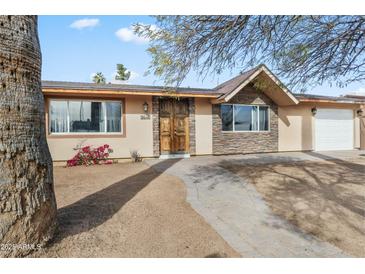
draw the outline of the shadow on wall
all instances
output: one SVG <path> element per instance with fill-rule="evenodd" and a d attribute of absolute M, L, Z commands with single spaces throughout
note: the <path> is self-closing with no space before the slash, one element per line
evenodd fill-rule
<path fill-rule="evenodd" d="M 281 131 L 279 130 L 279 144 L 284 151 L 301 151 L 312 150 L 314 142 L 313 139 L 314 138 L 313 134 L 312 115 L 309 107 L 300 108 L 294 107 L 279 107 L 279 128 L 281 127 Z"/>
<path fill-rule="evenodd" d="M 282 114 L 283 112 L 282 108 L 280 112 L 279 110 L 280 114 L 279 112 L 279 118 L 285 125 L 285 126 L 289 127 L 291 124 L 288 118 L 288 115 L 284 115 Z"/>
<path fill-rule="evenodd" d="M 59 227 L 58 232 L 53 242 L 58 242 L 67 237 L 89 231 L 90 230 L 99 226 L 110 219 L 130 200 L 139 192 L 163 172 L 181 159 L 172 159 L 159 162 L 137 174 L 126 178 L 90 195 L 85 197 L 74 203 L 59 209 L 58 212 L 58 217 Z"/>
<path fill-rule="evenodd" d="M 314 142 L 315 136 L 313 132 L 314 128 L 314 122 L 311 111 L 309 110 L 310 113 L 308 117 L 308 115 L 301 116 L 301 142 L 302 150 L 306 151 L 309 150 L 313 150 L 314 148 Z"/>

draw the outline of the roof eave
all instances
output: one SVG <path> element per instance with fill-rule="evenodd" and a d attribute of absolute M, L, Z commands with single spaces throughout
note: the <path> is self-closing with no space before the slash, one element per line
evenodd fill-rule
<path fill-rule="evenodd" d="M 281 82 L 265 65 L 260 65 L 255 72 L 251 74 L 248 78 L 232 91 L 225 94 L 221 96 L 212 102 L 212 103 L 216 104 L 228 102 L 230 100 L 240 91 L 252 81 L 262 72 L 266 73 L 269 77 L 286 95 L 289 99 L 289 104 L 287 105 L 296 105 L 300 102 L 299 101 Z"/>
<path fill-rule="evenodd" d="M 277 77 L 264 65 L 262 65 L 262 69 L 274 82 L 281 90 L 285 92 L 285 93 L 289 98 L 291 100 L 291 104 L 288 105 L 295 105 L 299 104 L 299 101 L 292 93 Z"/>
<path fill-rule="evenodd" d="M 299 102 L 302 103 L 322 103 L 339 104 L 353 104 L 360 105 L 365 104 L 365 102 L 359 101 L 340 100 L 334 100 L 324 99 L 306 98 L 299 98 Z"/>
<path fill-rule="evenodd" d="M 95 90 L 97 89 L 75 89 L 67 88 L 69 89 L 61 88 L 51 88 L 43 87 L 42 90 L 43 94 L 50 96 L 53 95 L 70 95 L 95 96 L 106 95 L 121 96 L 125 95 L 146 96 L 163 96 L 167 97 L 171 96 L 178 97 L 187 97 L 206 98 L 210 98 L 214 99 L 218 96 L 214 94 L 193 93 L 177 92 L 179 93 L 162 91 L 161 92 L 141 91 L 119 90 L 101 89 Z"/>

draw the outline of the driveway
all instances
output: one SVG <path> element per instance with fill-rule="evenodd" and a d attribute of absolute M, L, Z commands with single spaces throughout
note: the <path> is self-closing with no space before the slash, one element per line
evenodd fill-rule
<path fill-rule="evenodd" d="M 360 151 L 341 151 L 343 152 L 309 153 L 300 152 L 225 156 L 203 156 L 182 160 L 169 167 L 168 161 L 154 160 L 147 161 L 149 165 L 160 163 L 157 167 L 172 175 L 178 176 L 185 182 L 187 189 L 187 200 L 191 205 L 232 247 L 244 257 L 334 257 L 363 256 L 365 228 L 364 208 L 365 160 Z M 298 173 L 298 168 L 304 168 L 306 173 Z"/>

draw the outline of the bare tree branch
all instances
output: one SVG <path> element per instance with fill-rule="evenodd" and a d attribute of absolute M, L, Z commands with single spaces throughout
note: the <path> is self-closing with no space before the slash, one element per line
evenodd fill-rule
<path fill-rule="evenodd" d="M 149 38 L 151 42 L 149 49 L 152 59 L 148 73 L 153 73 L 163 79 L 167 85 L 180 85 L 190 71 L 195 69 L 201 77 L 205 77 L 209 74 L 219 74 L 226 70 L 239 69 L 244 70 L 260 63 L 266 63 L 281 77 L 285 79 L 290 87 L 302 90 L 308 87 L 328 82 L 342 86 L 357 81 L 362 81 L 365 77 L 365 16 L 360 16 L 156 16 L 158 30 L 145 25 L 139 24 L 135 25 L 135 32 L 140 35 Z"/>

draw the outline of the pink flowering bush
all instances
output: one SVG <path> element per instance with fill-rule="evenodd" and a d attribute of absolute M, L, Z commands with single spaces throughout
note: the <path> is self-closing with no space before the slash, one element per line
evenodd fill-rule
<path fill-rule="evenodd" d="M 77 154 L 71 159 L 67 161 L 67 167 L 71 167 L 75 166 L 84 165 L 86 166 L 100 164 L 112 164 L 113 162 L 112 160 L 108 160 L 109 155 L 113 152 L 112 148 L 107 144 L 104 145 L 96 148 L 92 148 L 91 146 L 84 146 L 86 147 L 79 148 Z"/>

